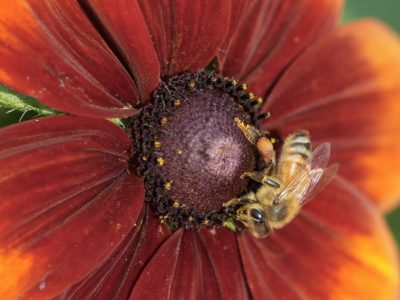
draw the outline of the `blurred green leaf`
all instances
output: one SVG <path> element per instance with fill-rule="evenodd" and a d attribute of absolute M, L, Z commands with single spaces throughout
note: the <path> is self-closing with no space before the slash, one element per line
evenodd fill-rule
<path fill-rule="evenodd" d="M 394 234 L 394 236 L 399 246 L 400 244 L 400 206 L 396 209 L 395 209 L 387 214 L 386 217 L 388 224 Z"/>
<path fill-rule="evenodd" d="M 370 17 L 374 17 L 382 20 L 392 27 L 398 31 L 400 31 L 400 0 L 383 0 L 379 1 L 375 0 L 347 0 L 343 18 L 343 22 L 348 22 L 352 20 L 361 18 Z"/>
<path fill-rule="evenodd" d="M 5 86 L 0 84 L 0 107 L 5 113 L 5 114 L 17 111 L 21 113 L 20 119 L 27 113 L 31 112 L 39 116 L 47 116 L 59 114 L 56 110 L 51 109 L 44 105 L 34 98 L 28 96 L 22 95 L 13 91 Z"/>

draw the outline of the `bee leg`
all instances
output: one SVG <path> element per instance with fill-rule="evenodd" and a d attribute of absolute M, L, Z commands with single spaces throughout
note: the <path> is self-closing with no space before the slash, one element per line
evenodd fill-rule
<path fill-rule="evenodd" d="M 249 227 L 250 219 L 247 209 L 247 207 L 243 206 L 237 210 L 236 215 L 236 219 L 240 221 L 245 227 Z"/>
<path fill-rule="evenodd" d="M 272 174 L 276 168 L 276 156 L 274 151 L 272 155 L 272 156 L 269 162 L 267 163 L 266 161 L 266 166 L 262 171 L 262 173 L 266 176 L 268 176 Z"/>
<path fill-rule="evenodd" d="M 227 207 L 242 206 L 246 204 L 257 202 L 256 201 L 254 194 L 255 193 L 250 193 L 248 194 L 247 194 L 242 197 L 238 198 L 234 198 L 224 203 L 223 202 L 223 207 Z"/>
<path fill-rule="evenodd" d="M 279 188 L 280 186 L 280 184 L 276 179 L 269 176 L 267 176 L 262 172 L 246 172 L 241 176 L 242 178 L 246 176 L 251 178 L 251 179 L 260 183 L 268 185 L 275 188 Z"/>
<path fill-rule="evenodd" d="M 223 202 L 223 207 L 232 207 L 240 204 L 241 198 L 234 198 L 230 200 L 224 203 Z"/>
<path fill-rule="evenodd" d="M 243 178 L 248 177 L 257 182 L 261 183 L 263 179 L 263 178 L 267 177 L 262 172 L 258 172 L 254 171 L 255 172 L 246 172 L 241 175 L 241 179 L 245 179 Z"/>
<path fill-rule="evenodd" d="M 257 144 L 257 142 L 263 135 L 258 129 L 253 126 L 249 125 L 247 125 L 242 121 L 238 118 L 235 118 L 235 121 L 240 130 L 241 130 L 249 142 L 253 144 Z"/>

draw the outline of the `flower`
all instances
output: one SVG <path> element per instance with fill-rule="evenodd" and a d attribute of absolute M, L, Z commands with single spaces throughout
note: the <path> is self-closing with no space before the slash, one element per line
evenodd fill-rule
<path fill-rule="evenodd" d="M 17 91 L 37 98 L 44 103 L 69 115 L 41 118 L 0 129 L 0 293 L 4 299 L 83 298 L 114 299 L 248 298 L 321 299 L 390 299 L 398 295 L 398 258 L 379 209 L 390 207 L 398 197 L 399 162 L 394 159 L 399 150 L 400 82 L 400 44 L 397 36 L 377 21 L 365 20 L 340 27 L 336 26 L 343 2 L 339 0 L 233 1 L 105 1 L 0 1 L 0 82 Z M 169 231 L 145 204 L 143 180 L 130 170 L 129 159 L 133 152 L 128 134 L 106 119 L 137 115 L 136 103 L 144 103 L 162 79 L 182 72 L 203 69 L 215 58 L 219 72 L 247 83 L 251 91 L 268 99 L 261 112 L 272 111 L 272 118 L 261 123 L 264 128 L 276 130 L 283 136 L 302 128 L 309 130 L 316 145 L 327 140 L 332 143 L 332 161 L 340 163 L 340 173 L 325 190 L 306 206 L 291 224 L 267 238 L 258 240 L 246 233 L 238 234 L 222 227 Z"/>

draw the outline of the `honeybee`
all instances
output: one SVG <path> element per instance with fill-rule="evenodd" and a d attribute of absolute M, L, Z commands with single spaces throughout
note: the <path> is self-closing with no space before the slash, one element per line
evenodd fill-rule
<path fill-rule="evenodd" d="M 224 204 L 225 207 L 236 207 L 236 214 L 233 218 L 242 223 L 247 230 L 254 236 L 258 238 L 266 237 L 273 229 L 278 229 L 283 227 L 293 220 L 305 203 L 316 195 L 329 181 L 336 174 L 338 167 L 337 163 L 327 167 L 330 156 L 331 148 L 329 143 L 322 143 L 312 152 L 310 136 L 308 132 L 304 130 L 295 132 L 287 137 L 284 142 L 278 163 L 276 163 L 273 146 L 269 139 L 254 127 L 243 123 L 239 120 L 235 121 L 249 141 L 257 146 L 259 152 L 266 164 L 265 169 L 260 172 L 251 172 L 243 174 L 262 184 L 257 190 L 249 192 L 241 197 L 232 199 Z"/>

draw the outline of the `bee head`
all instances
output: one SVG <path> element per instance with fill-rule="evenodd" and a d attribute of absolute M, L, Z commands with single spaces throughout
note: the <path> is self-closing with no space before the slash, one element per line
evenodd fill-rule
<path fill-rule="evenodd" d="M 251 204 L 246 206 L 245 212 L 245 216 L 242 216 L 242 220 L 245 225 L 252 235 L 256 237 L 257 238 L 263 238 L 267 236 L 270 232 L 270 228 L 267 222 L 266 222 L 264 210 L 262 208 L 259 204 Z"/>
<path fill-rule="evenodd" d="M 284 202 L 275 202 L 270 206 L 268 208 L 268 220 L 271 222 L 280 222 L 287 218 L 288 214 L 288 207 L 286 203 Z"/>

